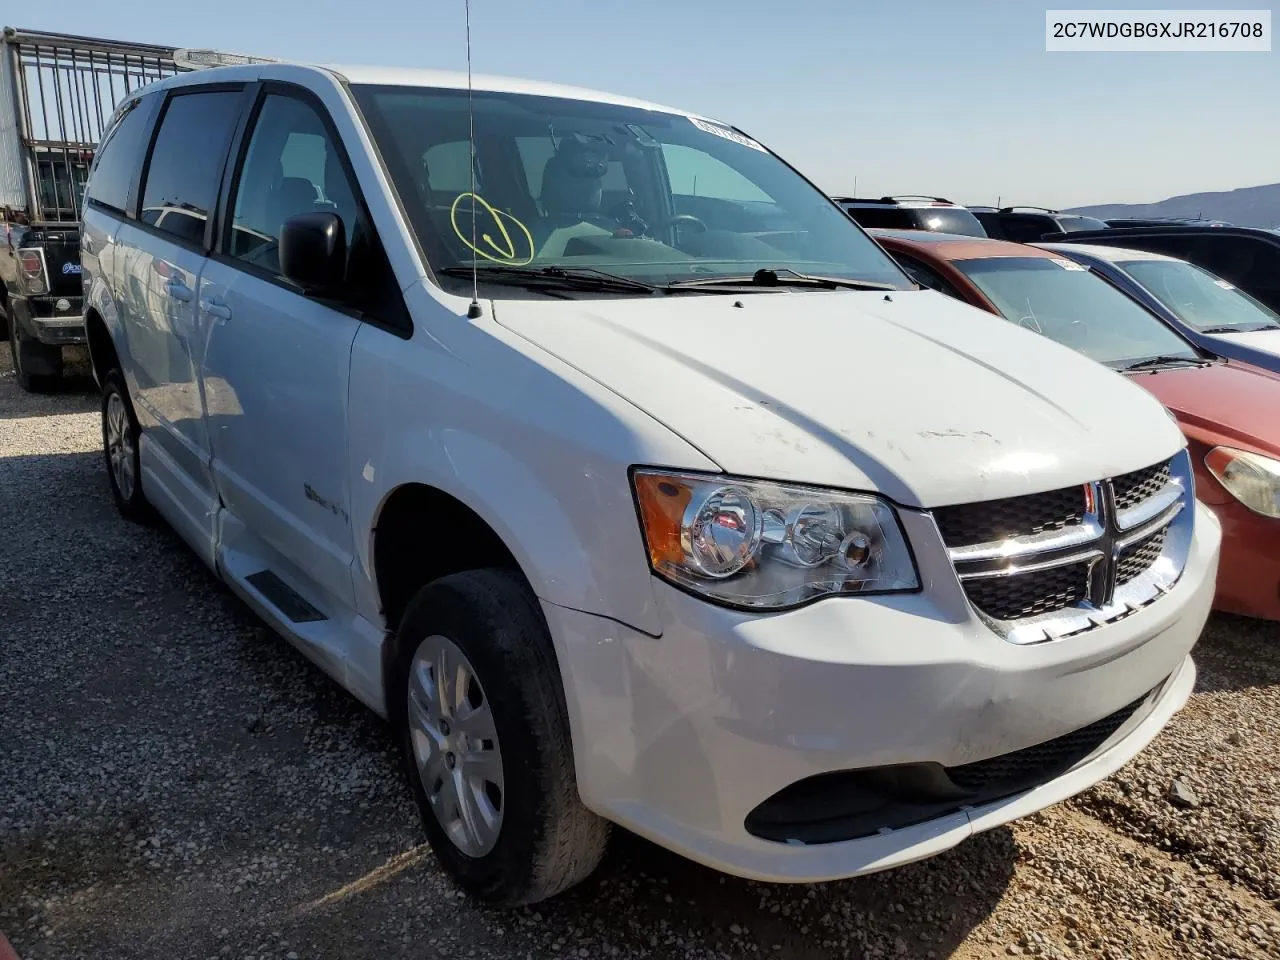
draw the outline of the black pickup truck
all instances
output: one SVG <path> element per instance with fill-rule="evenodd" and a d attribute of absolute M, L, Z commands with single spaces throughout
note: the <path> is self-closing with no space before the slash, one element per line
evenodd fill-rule
<path fill-rule="evenodd" d="M 49 390 L 63 371 L 64 348 L 82 346 L 85 341 L 79 256 L 79 219 L 83 189 L 96 145 L 118 102 L 134 89 L 177 72 L 173 48 L 34 31 L 5 27 L 0 38 L 0 311 L 0 333 L 6 334 L 18 382 L 25 390 Z"/>

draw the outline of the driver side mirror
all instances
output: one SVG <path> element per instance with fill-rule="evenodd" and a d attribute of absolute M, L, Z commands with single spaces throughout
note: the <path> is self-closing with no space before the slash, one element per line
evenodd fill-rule
<path fill-rule="evenodd" d="M 283 225 L 279 242 L 279 261 L 282 274 L 309 295 L 334 296 L 342 289 L 345 280 L 347 249 L 344 222 L 333 212 L 312 212 L 291 216 Z"/>

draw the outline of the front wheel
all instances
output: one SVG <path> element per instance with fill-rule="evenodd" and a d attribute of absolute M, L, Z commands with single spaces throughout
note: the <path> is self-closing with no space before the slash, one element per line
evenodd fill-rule
<path fill-rule="evenodd" d="M 518 575 L 504 570 L 477 570 L 451 575 L 420 589 L 404 615 L 397 638 L 401 654 L 391 700 L 402 735 L 406 768 L 429 841 L 440 863 L 461 887 L 476 898 L 503 905 L 526 904 L 549 898 L 586 878 L 596 868 L 606 849 L 610 824 L 586 809 L 578 795 L 566 707 L 551 639 L 535 597 Z"/>

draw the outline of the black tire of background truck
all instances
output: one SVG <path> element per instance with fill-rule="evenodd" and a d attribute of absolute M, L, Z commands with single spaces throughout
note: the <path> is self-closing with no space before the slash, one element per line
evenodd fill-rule
<path fill-rule="evenodd" d="M 478 899 L 503 906 L 526 904 L 550 898 L 589 877 L 605 854 L 611 825 L 583 806 L 577 788 L 567 712 L 560 673 L 549 633 L 535 596 L 517 572 L 483 568 L 447 576 L 420 589 L 406 609 L 397 634 L 398 657 L 387 696 L 391 717 L 401 736 L 406 771 L 429 841 L 440 864 L 465 891 Z M 432 634 L 447 637 L 469 658 L 490 705 L 501 751 L 504 784 L 503 817 L 496 845 L 484 856 L 470 857 L 452 843 L 430 805 L 414 755 L 408 710 L 409 669 L 420 643 Z"/>
<path fill-rule="evenodd" d="M 136 523 L 149 524 L 154 518 L 154 511 L 144 495 L 142 488 L 139 449 L 140 430 L 123 375 L 119 369 L 113 369 L 104 377 L 101 406 L 104 462 L 113 498 L 118 510 L 123 517 Z M 134 474 L 134 484 L 130 495 L 126 498 L 119 488 L 112 466 L 107 436 L 108 408 L 113 394 L 119 395 L 122 400 L 132 441 L 132 459 Z"/>
<path fill-rule="evenodd" d="M 12 363 L 18 384 L 25 391 L 35 393 L 49 393 L 57 386 L 61 376 L 62 360 L 61 348 L 48 346 L 22 338 L 18 323 L 8 322 L 8 337 Z M 57 373 L 52 375 L 42 374 L 34 374 L 27 372 L 23 359 L 24 355 L 29 356 L 36 351 L 47 352 L 45 358 L 56 367 Z M 11 304 L 6 300 L 6 316 L 12 318 Z"/>

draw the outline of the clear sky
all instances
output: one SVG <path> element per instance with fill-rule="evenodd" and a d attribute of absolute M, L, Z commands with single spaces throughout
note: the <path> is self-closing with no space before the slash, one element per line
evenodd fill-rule
<path fill-rule="evenodd" d="M 934 193 L 961 202 L 1065 206 L 1097 202 L 1146 202 L 1174 194 L 1280 182 L 1280 45 L 1270 53 L 1202 54 L 1045 53 L 1044 9 L 1101 7 L 1088 0 L 657 0 L 472 0 L 474 69 L 598 88 L 695 110 L 734 123 L 775 149 L 831 193 L 877 194 Z M 464 69 L 463 0 L 53 0 L 4 12 L 16 26 L 331 63 L 368 63 Z M 1185 8 L 1266 8 L 1273 0 L 1183 0 Z M 1110 8 L 1176 7 L 1179 1 L 1110 0 Z"/>

